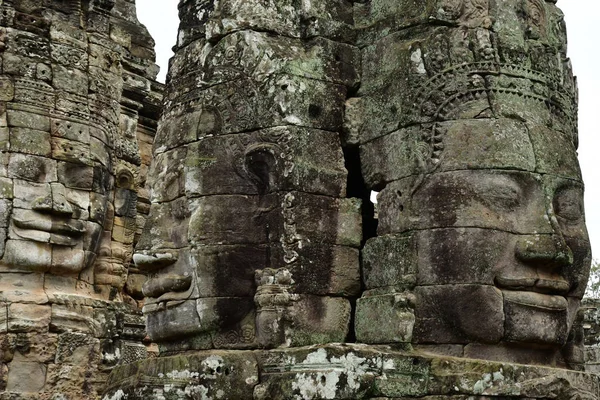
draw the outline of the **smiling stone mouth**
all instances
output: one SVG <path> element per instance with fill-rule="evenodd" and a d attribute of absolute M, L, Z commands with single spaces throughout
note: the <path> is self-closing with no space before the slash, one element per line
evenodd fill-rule
<path fill-rule="evenodd" d="M 191 276 L 168 274 L 146 280 L 143 286 L 143 291 L 147 305 L 158 305 L 161 303 L 171 303 L 189 299 L 193 292 L 195 279 L 197 279 L 195 275 Z"/>
<path fill-rule="evenodd" d="M 157 298 L 166 293 L 173 292 L 181 292 L 186 291 L 190 288 L 192 280 L 191 276 L 169 274 L 167 275 L 162 275 L 159 277 L 147 280 L 144 284 L 142 290 L 145 297 Z"/>
<path fill-rule="evenodd" d="M 510 302 L 534 308 L 543 309 L 549 311 L 563 311 L 567 310 L 568 306 L 567 300 L 564 296 L 556 295 L 543 294 L 531 291 L 519 291 L 503 290 L 504 300 Z"/>
<path fill-rule="evenodd" d="M 85 232 L 85 228 L 83 223 L 78 220 L 60 221 L 49 219 L 23 219 L 13 218 L 13 221 L 16 227 L 26 230 L 33 230 L 51 233 L 61 234 L 71 236 L 82 236 Z"/>
<path fill-rule="evenodd" d="M 570 288 L 569 284 L 566 280 L 560 279 L 528 278 L 515 278 L 495 277 L 496 286 L 501 289 L 505 301 L 535 308 L 551 311 L 563 311 L 567 309 L 568 305 L 566 297 Z"/>
<path fill-rule="evenodd" d="M 20 218 L 12 217 L 14 231 L 19 236 L 25 239 L 43 243 L 47 243 L 64 246 L 74 246 L 78 244 L 86 231 L 84 223 L 79 220 L 59 220 L 51 218 L 45 218 L 42 216 L 39 218 Z"/>
<path fill-rule="evenodd" d="M 498 288 L 508 291 L 518 291 L 533 292 L 545 295 L 551 295 L 566 296 L 570 289 L 570 285 L 566 280 L 562 279 L 529 278 L 509 278 L 496 276 L 495 283 Z"/>

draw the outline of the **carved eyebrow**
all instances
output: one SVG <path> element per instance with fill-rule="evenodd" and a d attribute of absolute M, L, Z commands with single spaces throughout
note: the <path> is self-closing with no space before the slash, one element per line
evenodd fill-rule
<path fill-rule="evenodd" d="M 512 175 L 504 174 L 494 174 L 491 176 L 487 176 L 482 182 L 482 187 L 483 185 L 485 190 L 485 188 L 489 188 L 490 186 L 499 187 L 509 187 L 513 189 L 518 193 L 523 193 L 522 186 Z"/>
<path fill-rule="evenodd" d="M 462 174 L 458 176 L 449 176 L 448 179 L 441 179 L 434 183 L 437 185 L 441 185 L 447 187 L 454 186 L 459 187 L 467 187 L 477 194 L 485 190 L 496 187 L 508 187 L 514 189 L 515 192 L 519 193 L 523 193 L 523 184 L 511 174 L 507 173 L 499 173 L 488 171 L 477 171 L 473 173 Z"/>

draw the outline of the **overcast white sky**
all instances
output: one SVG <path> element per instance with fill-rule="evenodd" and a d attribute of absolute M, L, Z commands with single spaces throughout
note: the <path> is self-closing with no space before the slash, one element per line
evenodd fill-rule
<path fill-rule="evenodd" d="M 595 117 L 600 118 L 600 109 L 597 105 L 600 100 L 600 75 L 596 72 L 600 70 L 600 44 L 600 2 L 593 0 L 559 0 L 558 5 L 564 11 L 569 34 L 569 54 L 573 62 L 575 74 L 578 78 L 580 95 L 579 128 L 580 142 L 579 155 L 586 185 L 586 219 L 595 258 L 600 258 L 600 199 L 600 138 L 597 133 Z M 168 59 L 172 56 L 171 47 L 175 44 L 178 24 L 177 5 L 179 0 L 138 0 L 138 16 L 141 22 L 145 24 L 156 41 L 157 61 L 161 68 L 158 80 L 163 81 L 168 67 Z"/>

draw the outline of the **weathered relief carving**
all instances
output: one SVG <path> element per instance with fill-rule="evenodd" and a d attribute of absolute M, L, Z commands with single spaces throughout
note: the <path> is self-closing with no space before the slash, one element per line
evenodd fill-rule
<path fill-rule="evenodd" d="M 358 248 L 361 240 L 360 202 L 345 198 L 347 178 L 339 136 L 345 93 L 358 79 L 353 63 L 359 54 L 353 46 L 323 38 L 303 39 L 272 35 L 245 28 L 222 37 L 200 37 L 180 43 L 172 63 L 164 111 L 156 137 L 150 183 L 152 204 L 148 223 L 134 254 L 137 267 L 151 273 L 143 288 L 146 299 L 144 307 L 150 336 L 167 353 L 190 349 L 271 347 L 345 341 L 350 325 L 350 297 L 358 295 L 360 287 Z M 199 21 L 182 21 L 180 37 L 191 35 Z M 199 14 L 217 18 L 219 13 L 204 5 Z M 340 68 L 342 61 L 351 67 Z"/>
<path fill-rule="evenodd" d="M 147 353 L 140 340 L 145 336 L 144 328 L 123 329 L 140 319 L 135 301 L 124 291 L 138 223 L 143 223 L 144 213 L 137 213 L 138 194 L 144 167 L 138 143 L 152 139 L 160 96 L 160 87 L 152 81 L 156 73 L 150 39 L 135 17 L 134 4 L 126 1 L 100 2 L 61 1 L 57 2 L 35 2 L 22 0 L 0 3 L 0 24 L 2 28 L 0 116 L 0 209 L 0 299 L 5 317 L 0 329 L 2 348 L 0 389 L 12 398 L 97 398 L 107 374 L 121 359 L 121 354 Z M 144 38 L 137 44 L 135 34 Z M 133 307 L 124 307 L 124 299 Z"/>
<path fill-rule="evenodd" d="M 576 86 L 566 55 L 564 21 L 554 2 L 515 0 L 369 0 L 351 4 L 333 0 L 290 2 L 180 1 L 182 21 L 149 176 L 151 204 L 149 218 L 135 253 L 136 266 L 150 275 L 143 287 L 148 332 L 161 348 L 159 358 L 119 368 L 112 375 L 104 398 L 145 399 L 215 397 L 247 399 L 591 399 L 600 398 L 600 382 L 594 374 L 576 372 L 595 352 L 583 352 L 584 328 L 592 315 L 579 310 L 589 271 L 590 249 L 583 210 L 583 185 L 577 159 Z M 372 190 L 379 192 L 377 209 L 352 197 L 368 200 Z"/>
<path fill-rule="evenodd" d="M 463 26 L 462 19 L 472 20 L 473 11 L 489 9 L 465 3 L 452 16 L 458 27 L 431 27 L 419 36 L 408 38 L 402 31 L 383 38 L 366 50 L 361 100 L 367 112 L 375 112 L 381 104 L 393 105 L 359 127 L 362 168 L 367 185 L 380 191 L 378 237 L 369 240 L 362 255 L 367 290 L 358 304 L 357 314 L 368 321 L 357 321 L 357 340 L 371 343 L 410 342 L 435 353 L 519 362 L 580 367 L 583 359 L 572 359 L 575 354 L 569 340 L 589 271 L 590 249 L 583 214 L 583 188 L 577 159 L 576 92 L 562 38 L 550 36 L 552 21 L 563 17 L 553 4 L 534 1 L 489 4 L 492 25 Z M 369 328 L 370 315 L 381 313 L 392 304 L 402 315 L 400 324 L 391 324 L 387 335 Z M 391 74 L 406 90 L 387 90 L 381 86 Z M 395 57 L 406 58 L 404 63 L 388 64 L 386 49 L 393 49 Z M 392 247 L 403 262 L 396 264 L 383 261 Z M 435 44 L 443 31 L 445 46 Z"/>

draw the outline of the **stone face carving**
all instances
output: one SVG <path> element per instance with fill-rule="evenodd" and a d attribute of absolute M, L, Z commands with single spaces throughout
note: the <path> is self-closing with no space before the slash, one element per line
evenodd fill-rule
<path fill-rule="evenodd" d="M 351 330 L 349 298 L 361 294 L 356 307 L 353 336 L 365 343 L 410 343 L 429 351 L 453 355 L 576 367 L 572 327 L 587 278 L 590 252 L 583 214 L 581 175 L 576 157 L 576 88 L 566 53 L 563 14 L 550 2 L 514 0 L 502 3 L 486 0 L 428 1 L 418 6 L 409 2 L 381 0 L 352 5 L 337 4 L 325 21 L 318 8 L 282 7 L 277 15 L 266 16 L 259 3 L 246 3 L 232 23 L 228 2 L 213 6 L 193 1 L 181 2 L 182 20 L 177 51 L 171 65 L 165 105 L 155 144 L 150 183 L 152 203 L 150 217 L 135 256 L 137 267 L 152 274 L 143 289 L 149 333 L 168 353 L 189 349 L 274 347 L 344 341 Z M 363 293 L 359 285 L 356 248 L 361 247 L 359 214 L 369 218 L 356 202 L 345 198 L 348 192 L 367 198 L 369 189 L 379 191 L 377 234 L 364 243 L 362 258 Z M 361 170 L 364 184 L 346 186 L 346 167 Z M 354 29 L 349 35 L 343 28 L 351 22 L 338 16 L 354 7 Z"/>
<path fill-rule="evenodd" d="M 152 202 L 148 221 L 134 255 L 137 268 L 150 274 L 143 288 L 149 336 L 159 344 L 161 357 L 120 368 L 111 376 L 104 399 L 221 398 L 258 399 L 600 399 L 600 381 L 597 375 L 576 372 L 595 352 L 584 352 L 584 327 L 592 314 L 579 311 L 591 260 L 583 210 L 583 185 L 577 159 L 576 86 L 567 57 L 563 17 L 553 1 L 513 0 L 375 0 L 350 3 L 328 0 L 297 3 L 181 0 L 182 20 L 149 175 Z M 366 201 L 372 190 L 378 192 L 377 215 Z"/>
<path fill-rule="evenodd" d="M 145 335 L 135 301 L 127 292 L 135 293 L 134 283 L 127 280 L 136 232 L 144 219 L 144 179 L 149 162 L 147 141 L 151 144 L 155 128 L 161 87 L 152 81 L 157 72 L 151 38 L 136 19 L 134 2 L 124 0 L 109 2 L 81 2 L 77 0 L 46 2 L 17 0 L 0 3 L 1 60 L 0 75 L 0 298 L 0 341 L 2 348 L 0 390 L 15 398 L 63 396 L 85 399 L 97 398 L 105 377 L 112 367 L 136 351 L 147 352 L 140 341 Z M 124 298 L 132 307 L 125 307 Z M 145 161 L 140 155 L 145 150 Z"/>
<path fill-rule="evenodd" d="M 220 15 L 207 4 L 183 19 L 176 54 L 172 61 L 164 109 L 154 145 L 154 159 L 150 174 L 151 205 L 149 220 L 134 257 L 137 267 L 151 274 L 143 289 L 149 336 L 167 353 L 188 349 L 273 347 L 344 341 L 350 329 L 350 297 L 360 294 L 359 253 L 361 238 L 360 202 L 345 198 L 347 177 L 339 135 L 346 91 L 358 82 L 354 64 L 359 57 L 354 47 L 331 39 L 277 36 L 261 32 L 267 21 L 248 19 L 248 27 L 221 37 L 215 32 L 196 36 L 195 29 L 206 29 L 205 20 L 192 19 L 198 15 L 216 22 Z M 298 17 L 281 14 L 278 18 L 296 24 Z M 183 2 L 184 10 L 195 2 Z"/>
<path fill-rule="evenodd" d="M 580 364 L 583 360 L 573 360 L 569 337 L 585 287 L 591 258 L 583 211 L 583 187 L 576 155 L 576 89 L 566 54 L 562 14 L 553 4 L 535 1 L 513 1 L 502 4 L 482 1 L 453 3 L 430 14 L 431 20 L 442 19 L 452 25 L 441 27 L 431 24 L 415 37 L 400 31 L 381 38 L 366 48 L 360 99 L 355 109 L 380 116 L 364 120 L 351 136 L 359 138 L 364 179 L 370 187 L 380 191 L 378 236 L 367 241 L 363 255 L 366 290 L 357 307 L 357 338 L 370 343 L 411 342 L 429 351 L 461 356 L 555 365 Z M 385 332 L 373 331 L 366 320 L 378 313 L 392 304 L 401 318 Z M 384 259 L 390 249 L 397 253 L 391 263 Z M 391 56 L 403 62 L 390 62 Z"/>

